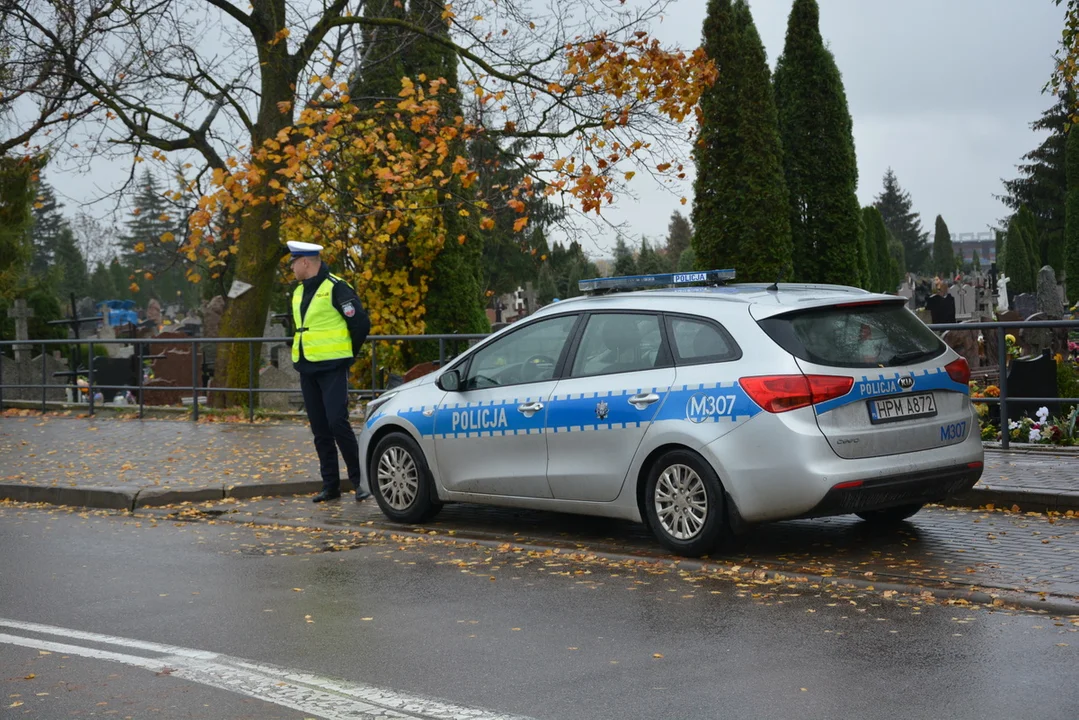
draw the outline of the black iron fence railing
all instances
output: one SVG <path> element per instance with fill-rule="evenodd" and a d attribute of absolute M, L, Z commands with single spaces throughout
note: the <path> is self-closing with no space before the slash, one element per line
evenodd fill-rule
<path fill-rule="evenodd" d="M 980 331 L 984 337 L 985 332 L 991 331 L 996 334 L 997 358 L 996 370 L 998 378 L 999 397 L 972 398 L 974 403 L 999 404 L 999 411 L 1002 447 L 1007 449 L 1010 443 L 1008 402 L 1041 403 L 1049 405 L 1074 404 L 1079 402 L 1079 398 L 1071 397 L 1053 397 L 1009 396 L 1008 379 L 1008 348 L 1006 337 L 1011 330 L 1040 329 L 1052 330 L 1057 329 L 1079 330 L 1079 320 L 1047 320 L 1041 321 L 970 322 L 963 323 L 929 324 L 929 328 L 942 333 L 949 330 Z M 980 368 L 972 368 L 976 373 Z"/>
<path fill-rule="evenodd" d="M 35 349 L 40 351 L 40 383 L 13 383 L 4 381 L 4 364 L 0 361 L 0 410 L 5 409 L 4 390 L 41 390 L 41 411 L 47 411 L 49 391 L 70 389 L 75 403 L 84 394 L 87 398 L 86 407 L 90 415 L 95 414 L 95 394 L 103 390 L 127 392 L 134 394 L 139 418 L 145 414 L 145 393 L 166 391 L 191 394 L 191 420 L 198 421 L 200 409 L 200 393 L 246 393 L 249 422 L 255 418 L 255 396 L 264 393 L 298 393 L 298 388 L 263 388 L 255 386 L 260 364 L 255 361 L 260 355 L 255 348 L 261 344 L 284 345 L 287 339 L 280 337 L 243 338 L 173 338 L 68 339 L 0 341 L 0 353 L 6 354 L 11 349 L 16 358 L 29 357 Z M 485 334 L 434 334 L 430 335 L 371 335 L 365 344 L 370 350 L 362 355 L 369 358 L 371 387 L 349 389 L 351 396 L 374 397 L 384 391 L 387 378 L 378 365 L 379 345 L 403 342 L 438 342 L 439 366 L 474 342 L 489 336 Z M 236 388 L 209 385 L 199 381 L 207 371 L 206 361 L 198 362 L 200 348 L 222 344 L 247 345 L 249 364 L 248 383 L 246 387 Z M 191 376 L 190 385 L 143 386 L 142 362 L 163 357 L 147 351 L 155 345 L 190 346 Z M 106 384 L 95 381 L 95 349 L 108 345 L 135 346 L 132 362 L 139 366 L 134 373 L 137 382 L 122 384 Z M 88 357 L 85 367 L 72 368 L 66 371 L 49 373 L 47 348 L 61 349 L 75 345 L 86 349 Z M 72 382 L 64 384 L 49 381 L 49 377 L 70 377 Z M 86 385 L 78 385 L 78 378 L 85 378 Z"/>
<path fill-rule="evenodd" d="M 285 341 L 280 337 L 257 338 L 129 338 L 84 340 L 62 339 L 52 340 L 0 341 L 0 353 L 12 348 L 28 355 L 35 347 L 41 350 L 41 383 L 6 384 L 3 374 L 3 363 L 0 363 L 0 389 L 41 389 L 41 407 L 43 411 L 48 408 L 47 391 L 72 387 L 76 401 L 81 394 L 86 394 L 88 413 L 95 413 L 95 392 L 101 390 L 129 391 L 135 394 L 140 418 L 145 413 L 144 390 L 165 390 L 191 393 L 191 419 L 198 421 L 200 392 L 246 393 L 249 420 L 253 421 L 255 414 L 255 396 L 262 393 L 297 393 L 297 388 L 256 388 L 255 378 L 258 374 L 255 347 L 263 343 L 282 345 Z M 158 357 L 148 352 L 154 344 L 178 346 L 189 345 L 192 359 L 191 384 L 186 386 L 143 387 L 143 374 L 139 368 L 136 384 L 111 385 L 94 383 L 94 347 L 110 345 L 135 345 L 136 363 Z M 997 377 L 998 397 L 973 398 L 974 403 L 999 404 L 1002 444 L 1006 449 L 1009 444 L 1009 403 L 1079 404 L 1078 397 L 1044 397 L 1010 396 L 1008 385 L 1008 347 L 1005 339 L 1009 331 L 1028 329 L 1060 329 L 1079 330 L 1079 320 L 1053 321 L 974 322 L 928 325 L 938 333 L 950 330 L 992 332 L 997 335 Z M 205 368 L 194 360 L 199 357 L 199 348 L 225 343 L 247 344 L 248 348 L 249 378 L 247 387 L 237 388 L 210 386 L 199 382 Z M 378 344 L 405 342 L 438 342 L 440 366 L 470 344 L 488 336 L 483 334 L 448 335 L 378 335 L 368 337 L 371 387 L 350 390 L 350 395 L 374 397 L 385 390 L 386 381 L 378 366 Z M 89 362 L 86 367 L 52 374 L 72 377 L 72 383 L 66 386 L 48 382 L 49 375 L 45 349 L 50 346 L 68 346 L 76 343 L 88 347 Z M 75 379 L 78 375 L 85 377 L 87 385 L 78 387 Z M 3 393 L 0 393 L 0 411 L 4 406 Z M 986 368 L 972 368 L 976 373 Z"/>

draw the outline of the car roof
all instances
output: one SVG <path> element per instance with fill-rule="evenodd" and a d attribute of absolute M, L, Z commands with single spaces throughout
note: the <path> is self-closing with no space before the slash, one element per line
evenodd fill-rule
<path fill-rule="evenodd" d="M 586 309 L 639 309 L 676 310 L 680 305 L 683 309 L 701 312 L 703 303 L 716 303 L 709 308 L 709 313 L 735 307 L 752 308 L 754 317 L 761 318 L 805 308 L 821 307 L 848 302 L 905 302 L 903 297 L 869 292 L 862 289 L 841 285 L 784 283 L 776 285 L 761 283 L 741 283 L 707 287 L 670 288 L 630 292 L 618 292 L 576 297 L 550 304 L 539 310 L 535 315 Z"/>

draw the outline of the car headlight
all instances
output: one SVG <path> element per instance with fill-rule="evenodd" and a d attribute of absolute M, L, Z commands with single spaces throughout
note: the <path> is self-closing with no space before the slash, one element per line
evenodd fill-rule
<path fill-rule="evenodd" d="M 388 392 L 371 401 L 366 405 L 364 418 L 365 422 L 370 419 L 377 409 L 383 405 L 398 394 L 397 392 Z"/>

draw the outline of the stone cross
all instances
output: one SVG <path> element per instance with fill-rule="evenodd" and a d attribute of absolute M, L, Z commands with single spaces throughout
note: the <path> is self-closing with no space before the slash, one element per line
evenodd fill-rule
<path fill-rule="evenodd" d="M 34 316 L 34 310 L 28 307 L 25 299 L 15 299 L 13 307 L 8 309 L 8 317 L 15 320 L 15 340 L 20 341 L 29 341 L 28 319 Z M 32 347 L 28 345 L 14 345 L 15 359 L 17 363 L 29 361 Z"/>

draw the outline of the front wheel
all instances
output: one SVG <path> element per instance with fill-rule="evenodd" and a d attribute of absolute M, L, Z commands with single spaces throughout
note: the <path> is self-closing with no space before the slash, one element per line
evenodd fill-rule
<path fill-rule="evenodd" d="M 384 514 L 392 520 L 404 523 L 421 523 L 430 520 L 441 510 L 442 506 L 434 492 L 433 481 L 422 450 L 411 437 L 402 433 L 393 433 L 381 439 L 375 447 L 369 469 L 369 483 L 371 491 Z"/>
<path fill-rule="evenodd" d="M 724 523 L 725 513 L 723 491 L 718 477 L 712 467 L 695 454 L 684 450 L 672 450 L 659 457 L 648 474 L 645 491 L 645 508 L 648 520 L 654 534 L 661 544 L 675 553 L 689 557 L 698 557 L 711 551 L 718 543 Z"/>
<path fill-rule="evenodd" d="M 922 509 L 924 505 L 923 503 L 915 503 L 877 510 L 859 512 L 855 514 L 866 522 L 878 525 L 886 525 L 895 524 L 910 518 Z"/>

